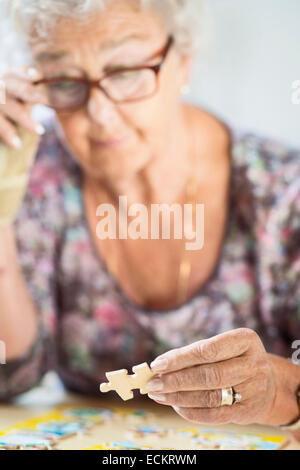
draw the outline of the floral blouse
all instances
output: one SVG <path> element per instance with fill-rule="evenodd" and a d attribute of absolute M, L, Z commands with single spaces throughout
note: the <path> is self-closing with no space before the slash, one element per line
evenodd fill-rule
<path fill-rule="evenodd" d="M 93 243 L 84 212 L 81 188 L 81 170 L 58 136 L 51 120 L 47 125 L 47 133 L 41 140 L 26 196 L 15 224 L 20 264 L 39 315 L 39 334 L 29 354 L 0 367 L 0 400 L 6 400 L 36 385 L 47 370 L 56 370 L 68 389 L 82 393 L 97 394 L 105 372 L 117 369 L 130 368 L 145 361 L 149 362 L 163 352 L 240 327 L 252 328 L 258 332 L 268 352 L 291 358 L 293 341 L 300 338 L 300 152 L 269 140 L 231 130 L 232 142 L 232 166 L 229 203 L 230 209 L 220 257 L 213 273 L 195 296 L 178 308 L 167 311 L 148 311 L 132 303 L 109 273 Z"/>

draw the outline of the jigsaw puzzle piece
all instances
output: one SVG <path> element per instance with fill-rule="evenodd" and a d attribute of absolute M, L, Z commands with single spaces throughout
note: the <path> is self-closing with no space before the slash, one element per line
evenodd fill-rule
<path fill-rule="evenodd" d="M 135 379 L 137 386 L 136 388 L 140 389 L 140 393 L 143 394 L 147 394 L 148 392 L 146 389 L 147 382 L 154 376 L 154 374 L 150 368 L 147 363 L 143 363 L 143 364 L 135 366 L 132 369 L 135 375 Z"/>
<path fill-rule="evenodd" d="M 134 395 L 133 394 L 131 384 L 129 381 L 131 376 L 128 376 L 128 372 L 125 368 L 121 370 L 106 373 L 106 376 L 109 382 L 107 383 L 102 383 L 100 386 L 100 391 L 104 393 L 111 391 L 116 391 L 121 398 L 125 401 L 132 399 Z"/>
<path fill-rule="evenodd" d="M 120 370 L 106 373 L 106 376 L 109 381 L 108 383 L 102 383 L 100 386 L 100 391 L 104 393 L 111 391 L 116 391 L 119 396 L 125 401 L 132 399 L 134 396 L 132 390 L 139 389 L 141 394 L 146 394 L 146 384 L 151 378 L 154 374 L 150 368 L 147 363 L 144 363 L 133 367 L 134 375 L 128 375 L 128 371 L 125 369 Z"/>

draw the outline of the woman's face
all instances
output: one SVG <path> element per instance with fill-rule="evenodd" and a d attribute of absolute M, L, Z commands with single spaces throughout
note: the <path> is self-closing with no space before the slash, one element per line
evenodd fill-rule
<path fill-rule="evenodd" d="M 68 143 L 82 167 L 90 174 L 100 178 L 129 179 L 148 165 L 150 161 L 166 149 L 180 114 L 179 98 L 180 90 L 187 78 L 189 61 L 187 57 L 180 56 L 173 46 L 170 51 L 159 75 L 159 88 L 155 95 L 142 101 L 118 104 L 114 103 L 99 89 L 93 87 L 88 103 L 81 109 L 70 113 L 56 112 Z M 138 2 L 131 0 L 112 0 L 104 11 L 96 12 L 89 21 L 80 23 L 76 20 L 64 19 L 58 22 L 49 39 L 38 42 L 32 46 L 37 66 L 48 79 L 56 76 L 71 77 L 88 77 L 95 80 L 99 79 L 109 72 L 125 67 L 145 65 L 154 65 L 160 62 L 162 56 L 149 60 L 165 46 L 168 38 L 160 17 L 152 12 L 139 11 Z"/>

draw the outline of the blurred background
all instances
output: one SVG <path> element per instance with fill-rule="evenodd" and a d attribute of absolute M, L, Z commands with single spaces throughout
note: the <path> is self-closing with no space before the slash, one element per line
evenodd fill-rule
<path fill-rule="evenodd" d="M 206 48 L 197 59 L 195 64 L 189 101 L 196 102 L 215 113 L 233 125 L 280 139 L 295 146 L 300 146 L 300 105 L 292 104 L 292 83 L 296 80 L 300 80 L 300 0 L 208 0 L 212 11 L 213 33 Z"/>

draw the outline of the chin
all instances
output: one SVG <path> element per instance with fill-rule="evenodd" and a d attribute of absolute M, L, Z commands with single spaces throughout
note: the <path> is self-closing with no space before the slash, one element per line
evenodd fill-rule
<path fill-rule="evenodd" d="M 88 157 L 80 159 L 83 166 L 89 175 L 93 177 L 110 180 L 127 180 L 131 179 L 141 171 L 143 170 L 149 161 L 149 157 L 146 156 L 145 153 L 128 151 L 126 153 L 110 150 L 108 151 L 95 151 L 90 153 Z"/>
<path fill-rule="evenodd" d="M 130 179 L 145 168 L 151 160 L 151 153 L 148 147 L 141 142 L 137 142 L 133 139 L 129 139 L 126 144 L 114 146 L 111 148 L 99 145 L 93 145 L 90 140 L 82 139 L 77 145 L 73 145 L 74 156 L 84 171 L 92 177 L 110 180 L 115 179 Z"/>

